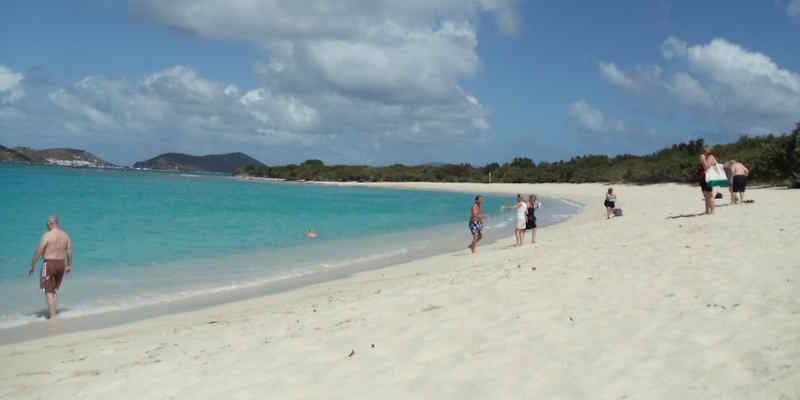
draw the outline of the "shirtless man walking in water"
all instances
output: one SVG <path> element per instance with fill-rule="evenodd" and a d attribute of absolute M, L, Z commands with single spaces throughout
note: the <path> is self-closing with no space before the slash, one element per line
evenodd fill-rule
<path fill-rule="evenodd" d="M 477 243 L 482 239 L 483 217 L 481 206 L 482 202 L 482 198 L 479 194 L 475 199 L 473 206 L 472 205 L 470 220 L 468 225 L 472 236 L 472 243 L 468 246 L 472 253 L 474 254 Z"/>
<path fill-rule="evenodd" d="M 66 232 L 59 229 L 59 224 L 58 217 L 54 215 L 47 218 L 47 226 L 48 232 L 44 233 L 37 249 L 31 262 L 28 273 L 29 277 L 33 274 L 36 263 L 41 256 L 44 260 L 42 267 L 40 278 L 40 287 L 45 294 L 49 310 L 49 318 L 52 319 L 56 317 L 57 292 L 66 273 L 67 277 L 71 272 L 72 268 L 72 249 L 70 239 Z"/>

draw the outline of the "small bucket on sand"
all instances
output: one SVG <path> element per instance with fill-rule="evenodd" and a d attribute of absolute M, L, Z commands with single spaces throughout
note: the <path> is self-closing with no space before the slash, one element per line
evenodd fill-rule
<path fill-rule="evenodd" d="M 623 212 L 621 208 L 615 208 L 613 211 L 615 217 L 619 217 L 623 216 Z"/>

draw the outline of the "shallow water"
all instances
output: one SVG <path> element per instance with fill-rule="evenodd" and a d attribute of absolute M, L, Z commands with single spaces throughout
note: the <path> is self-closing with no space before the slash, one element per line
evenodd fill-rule
<path fill-rule="evenodd" d="M 225 176 L 27 166 L 0 164 L 0 222 L 0 294 L 0 340 L 4 330 L 42 320 L 43 302 L 37 279 L 25 275 L 48 214 L 58 213 L 63 229 L 71 235 L 75 256 L 73 276 L 65 280 L 59 299 L 62 319 L 190 300 L 196 297 L 256 288 L 272 283 L 307 277 L 333 270 L 371 266 L 463 248 L 470 239 L 466 224 L 473 198 L 471 194 L 233 180 Z M 558 200 L 541 199 L 546 207 L 537 213 L 541 225 L 557 222 L 579 211 L 579 206 Z M 513 213 L 506 213 L 487 221 L 487 238 L 510 235 Z M 484 210 L 495 210 L 512 199 L 489 196 L 484 198 Z M 316 240 L 305 239 L 304 232 L 312 227 L 320 234 Z"/>

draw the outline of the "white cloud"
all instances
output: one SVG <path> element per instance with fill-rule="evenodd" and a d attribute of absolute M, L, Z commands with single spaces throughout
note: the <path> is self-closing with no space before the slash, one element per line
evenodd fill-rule
<path fill-rule="evenodd" d="M 669 36 L 664 42 L 661 47 L 662 54 L 665 59 L 670 59 L 684 57 L 687 53 L 687 43 L 675 37 Z"/>
<path fill-rule="evenodd" d="M 194 70 L 183 65 L 179 65 L 155 73 L 144 79 L 143 85 L 154 92 L 166 98 L 177 97 L 198 101 L 209 101 L 225 93 L 227 88 L 236 88 L 232 86 L 226 86 L 222 84 L 198 77 Z"/>
<path fill-rule="evenodd" d="M 664 85 L 667 91 L 678 99 L 683 105 L 700 106 L 707 109 L 713 108 L 713 101 L 711 96 L 708 92 L 697 80 L 687 73 L 680 72 L 673 75 L 671 81 Z"/>
<path fill-rule="evenodd" d="M 427 147 L 418 144 L 458 142 L 461 147 L 486 140 L 492 129 L 492 114 L 478 99 L 463 90 L 460 82 L 475 75 L 481 67 L 477 53 L 478 27 L 486 17 L 494 18 L 498 31 L 514 36 L 521 29 L 516 0 L 354 0 L 330 1 L 234 0 L 223 2 L 212 0 L 133 0 L 129 3 L 132 14 L 206 38 L 241 41 L 255 44 L 263 50 L 264 59 L 255 65 L 255 86 L 246 88 L 200 76 L 191 66 L 174 66 L 139 79 L 93 76 L 51 91 L 46 99 L 34 99 L 19 108 L 26 115 L 45 115 L 39 119 L 29 118 L 20 132 L 56 132 L 86 139 L 107 138 L 106 143 L 142 143 L 161 149 L 196 152 L 203 148 L 240 150 L 244 142 L 252 152 L 270 155 L 291 149 L 293 158 L 304 152 L 346 161 L 382 160 L 387 155 L 398 157 L 397 149 L 405 145 L 417 154 Z M 385 149 L 383 155 L 365 154 L 364 148 Z"/>
<path fill-rule="evenodd" d="M 651 91 L 663 85 L 661 78 L 662 70 L 659 66 L 643 67 L 639 67 L 628 73 L 621 71 L 614 63 L 600 62 L 599 67 L 601 73 L 609 83 L 624 89 L 637 93 L 643 93 Z"/>
<path fill-rule="evenodd" d="M 103 76 L 90 76 L 52 91 L 43 98 L 33 98 L 10 107 L 0 108 L 0 127 L 18 137 L 6 139 L 30 144 L 25 135 L 63 135 L 76 145 L 98 148 L 103 144 L 146 152 L 135 157 L 128 151 L 116 160 L 128 162 L 163 151 L 212 152 L 246 150 L 267 160 L 284 151 L 283 161 L 305 153 L 312 157 L 326 157 L 347 162 L 377 161 L 381 158 L 374 151 L 362 155 L 365 146 L 384 148 L 387 156 L 399 156 L 394 149 L 427 143 L 449 143 L 455 139 L 463 142 L 482 141 L 491 129 L 491 115 L 478 100 L 456 86 L 452 95 L 440 101 L 412 102 L 376 101 L 368 96 L 350 96 L 331 91 L 305 93 L 273 90 L 266 86 L 242 91 L 236 86 L 202 77 L 190 66 L 175 66 L 151 74 L 139 80 L 115 79 Z"/>
<path fill-rule="evenodd" d="M 58 90 L 49 94 L 49 98 L 52 102 L 66 111 L 74 115 L 79 116 L 86 120 L 96 129 L 110 129 L 115 128 L 117 124 L 113 117 L 99 109 L 89 102 L 85 101 L 77 95 L 63 89 Z M 74 86 L 78 88 L 80 83 Z"/>
<path fill-rule="evenodd" d="M 12 103 L 24 96 L 24 91 L 22 88 L 22 82 L 24 78 L 24 74 L 14 72 L 9 68 L 3 65 L 0 65 L 0 105 Z"/>
<path fill-rule="evenodd" d="M 766 55 L 748 50 L 722 39 L 714 39 L 709 44 L 692 46 L 688 50 L 688 61 L 690 68 L 718 86 L 719 100 L 722 105 L 733 112 L 752 112 L 766 116 L 788 116 L 796 118 L 800 107 L 800 74 L 779 67 Z"/>
<path fill-rule="evenodd" d="M 259 44 L 266 49 L 270 58 L 261 72 L 272 91 L 333 91 L 337 94 L 393 102 L 415 102 L 446 101 L 454 96 L 458 97 L 457 83 L 459 79 L 473 75 L 479 67 L 476 24 L 482 12 L 495 15 L 500 31 L 516 33 L 519 24 L 514 0 L 414 0 L 401 2 L 390 0 L 360 0 L 287 2 L 278 0 L 236 0 L 225 2 L 206 0 L 182 0 L 168 1 L 143 0 L 134 2 L 136 8 L 160 22 L 208 37 L 244 40 Z"/>
<path fill-rule="evenodd" d="M 247 92 L 239 101 L 249 113 L 262 123 L 280 126 L 292 131 L 316 129 L 319 123 L 319 116 L 317 111 L 313 108 L 305 104 L 300 100 L 294 97 L 280 96 L 274 96 L 268 91 L 264 89 L 256 89 Z"/>
<path fill-rule="evenodd" d="M 644 95 L 661 96 L 665 94 L 670 95 L 685 105 L 697 105 L 710 108 L 714 105 L 711 96 L 695 78 L 685 72 L 680 72 L 673 74 L 671 79 L 667 80 L 663 79 L 661 67 L 657 66 L 652 66 L 648 68 L 639 67 L 635 71 L 628 73 L 621 71 L 612 63 L 600 63 L 600 71 L 609 83 L 627 90 L 635 94 Z"/>
<path fill-rule="evenodd" d="M 207 38 L 244 41 L 256 44 L 264 50 L 264 61 L 255 65 L 256 88 L 240 88 L 200 77 L 190 68 L 179 66 L 158 72 L 140 82 L 120 82 L 129 92 L 129 96 L 113 96 L 105 102 L 87 93 L 81 93 L 79 102 L 87 107 L 60 107 L 81 121 L 71 121 L 73 127 L 84 123 L 99 127 L 105 114 L 123 130 L 150 127 L 189 135 L 188 124 L 203 126 L 219 135 L 269 139 L 281 138 L 307 144 L 335 138 L 337 151 L 348 156 L 355 143 L 390 149 L 393 144 L 405 144 L 483 141 L 492 129 L 492 114 L 473 96 L 463 90 L 459 82 L 475 75 L 481 66 L 477 53 L 478 27 L 484 16 L 494 17 L 498 30 L 514 36 L 520 29 L 516 0 L 359 0 L 290 2 L 278 0 L 176 0 L 167 2 L 152 0 L 135 0 L 130 3 L 132 11 L 163 24 Z M 138 97 L 127 104 L 108 105 L 124 97 Z"/>
<path fill-rule="evenodd" d="M 122 79 L 111 79 L 101 76 L 91 76 L 49 94 L 49 99 L 61 112 L 56 114 L 63 118 L 70 130 L 89 135 L 96 133 L 119 136 L 138 135 L 152 135 L 167 132 L 173 137 L 191 138 L 190 142 L 224 137 L 229 140 L 266 140 L 260 133 L 265 130 L 290 132 L 311 127 L 315 122 L 315 111 L 294 98 L 268 95 L 262 90 L 253 90 L 239 97 L 239 89 L 234 86 L 202 78 L 192 68 L 180 65 L 151 74 L 137 83 Z"/>
<path fill-rule="evenodd" d="M 503 0 L 481 0 L 480 2 L 482 7 L 485 11 L 492 12 L 495 16 L 496 22 L 499 30 L 505 34 L 514 35 L 518 34 L 520 29 L 520 22 L 516 7 L 516 1 L 514 0 L 509 1 Z"/>
<path fill-rule="evenodd" d="M 786 13 L 791 17 L 800 17 L 800 0 L 790 0 L 787 6 Z"/>
<path fill-rule="evenodd" d="M 325 0 L 309 0 L 301 2 L 290 2 L 279 0 L 233 0 L 222 2 L 211 0 L 175 0 L 167 2 L 155 0 L 134 0 L 131 5 L 135 10 L 166 24 L 202 35 L 218 38 L 250 40 L 266 46 L 286 41 L 292 42 L 334 39 L 343 40 L 357 40 L 365 38 L 392 25 L 413 32 L 422 32 L 444 21 L 457 21 L 476 20 L 480 13 L 490 13 L 496 17 L 498 28 L 512 34 L 519 26 L 515 0 L 412 0 L 400 2 L 389 0 L 343 0 L 336 2 Z"/>
<path fill-rule="evenodd" d="M 574 121 L 578 123 L 581 127 L 590 131 L 601 133 L 621 133 L 627 131 L 627 124 L 621 120 L 610 118 L 601 111 L 598 110 L 582 99 L 569 104 L 569 114 Z"/>
<path fill-rule="evenodd" d="M 797 119 L 800 108 L 800 73 L 781 68 L 766 55 L 745 48 L 721 38 L 715 39 L 707 44 L 689 45 L 674 37 L 670 37 L 661 45 L 664 56 L 683 63 L 674 64 L 679 70 L 682 64 L 688 71 L 675 71 L 669 79 L 662 78 L 661 67 L 636 68 L 630 72 L 621 71 L 612 63 L 600 63 L 600 72 L 608 82 L 637 95 L 647 97 L 658 103 L 660 108 L 673 108 L 677 106 L 682 110 L 689 110 L 735 135 L 743 131 L 756 134 L 779 131 L 792 124 Z"/>
<path fill-rule="evenodd" d="M 606 79 L 611 83 L 617 86 L 627 89 L 632 90 L 636 88 L 636 86 L 631 78 L 627 77 L 624 73 L 617 69 L 616 65 L 613 63 L 600 62 L 599 66 L 601 72 Z"/>

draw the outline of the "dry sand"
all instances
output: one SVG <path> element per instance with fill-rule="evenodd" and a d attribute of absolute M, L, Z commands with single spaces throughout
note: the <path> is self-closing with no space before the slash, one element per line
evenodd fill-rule
<path fill-rule="evenodd" d="M 478 192 L 519 192 L 569 198 L 587 204 L 584 213 L 566 222 L 539 230 L 536 244 L 513 248 L 513 237 L 479 248 L 473 257 L 467 249 L 271 296 L 94 331 L 82 332 L 0 347 L 0 397 L 32 399 L 152 399 L 169 398 L 282 399 L 300 398 L 459 399 L 800 399 L 800 191 L 765 189 L 747 192 L 756 204 L 719 207 L 715 216 L 695 216 L 703 207 L 699 188 L 678 185 L 614 186 L 625 216 L 607 221 L 602 203 L 605 185 L 531 185 L 405 184 L 401 187 Z"/>

